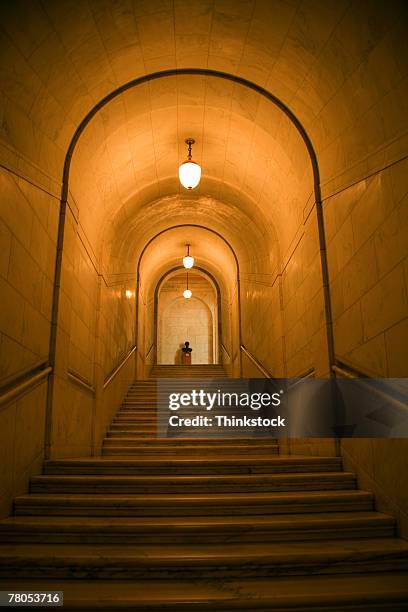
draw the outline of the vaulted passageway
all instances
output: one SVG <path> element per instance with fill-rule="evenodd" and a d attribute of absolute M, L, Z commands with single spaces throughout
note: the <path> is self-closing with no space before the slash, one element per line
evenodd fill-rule
<path fill-rule="evenodd" d="M 4 471 L 0 485 L 0 514 L 8 516 L 14 496 L 26 492 L 30 478 L 40 473 L 44 459 L 100 456 L 105 435 L 134 379 L 144 381 L 155 366 L 176 363 L 180 344 L 191 337 L 195 362 L 220 367 L 230 377 L 354 376 L 407 377 L 408 291 L 407 269 L 408 125 L 407 5 L 403 0 L 351 2 L 265 1 L 94 0 L 3 3 L 0 8 L 1 86 L 0 109 L 0 442 Z M 356 472 L 364 486 L 375 492 L 379 509 L 392 512 L 402 533 L 407 534 L 407 511 L 404 491 L 406 440 L 347 440 L 303 439 L 280 442 L 281 453 L 341 457 L 346 468 Z M 194 138 L 193 157 L 203 169 L 199 187 L 189 192 L 180 185 L 177 168 L 186 158 L 185 138 Z M 188 307 L 183 300 L 180 267 L 187 243 L 192 245 L 195 262 L 193 300 Z M 195 305 L 195 328 L 187 324 Z"/>

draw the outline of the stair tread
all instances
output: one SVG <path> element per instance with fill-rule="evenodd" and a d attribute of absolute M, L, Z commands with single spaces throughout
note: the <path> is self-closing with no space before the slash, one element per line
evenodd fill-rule
<path fill-rule="evenodd" d="M 180 558 L 184 560 L 188 559 L 194 561 L 217 559 L 232 559 L 244 561 L 251 558 L 274 557 L 274 562 L 284 562 L 296 557 L 300 559 L 307 556 L 311 558 L 324 559 L 328 562 L 333 558 L 355 556 L 360 556 L 366 554 L 400 554 L 408 557 L 408 542 L 395 538 L 357 538 L 355 539 L 329 540 L 323 549 L 320 541 L 314 541 L 258 543 L 189 544 L 132 544 L 128 545 L 98 544 L 72 544 L 22 543 L 10 544 L 6 543 L 0 545 L 0 559 L 12 555 L 18 557 L 65 557 L 68 563 L 70 558 L 99 557 L 141 559 L 147 562 L 156 560 L 175 559 Z"/>
<path fill-rule="evenodd" d="M 377 524 L 393 526 L 395 522 L 394 518 L 388 515 L 373 511 L 358 512 L 308 513 L 301 514 L 221 516 L 167 517 L 96 517 L 56 516 L 38 517 L 14 516 L 0 521 L 0 533 L 32 530 L 36 532 L 49 533 L 58 530 L 59 534 L 68 533 L 72 531 L 79 532 L 94 533 L 99 536 L 106 532 L 128 533 L 143 532 L 147 529 L 165 530 L 167 533 L 175 531 L 214 529 L 223 533 L 240 528 L 252 531 L 265 528 L 279 530 L 320 530 L 347 527 L 359 528 L 370 527 Z"/>
<path fill-rule="evenodd" d="M 221 458 L 204 456 L 200 457 L 179 458 L 179 457 L 138 459 L 108 458 L 101 456 L 89 458 L 77 458 L 58 460 L 48 460 L 44 462 L 44 466 L 85 465 L 112 465 L 117 466 L 124 465 L 128 466 L 165 464 L 190 465 L 191 463 L 228 464 L 230 463 L 247 465 L 252 463 L 257 464 L 285 465 L 310 464 L 323 464 L 328 463 L 337 466 L 341 466 L 341 459 L 337 457 L 309 457 L 291 456 L 263 457 L 265 456 L 245 458 L 239 455 L 231 455 Z"/>
<path fill-rule="evenodd" d="M 67 482 L 83 481 L 84 480 L 102 482 L 107 482 L 111 481 L 116 482 L 136 482 L 137 480 L 148 481 L 180 481 L 200 480 L 221 481 L 225 479 L 230 480 L 247 481 L 272 479 L 277 481 L 283 480 L 315 479 L 320 480 L 324 479 L 329 480 L 333 477 L 342 480 L 347 480 L 356 477 L 352 472 L 305 472 L 303 473 L 288 473 L 254 474 L 232 474 L 220 475 L 216 474 L 168 475 L 146 475 L 142 474 L 138 475 L 81 475 L 63 474 L 59 475 L 51 474 L 45 474 L 32 477 L 32 482 L 55 482 L 61 480 Z"/>
<path fill-rule="evenodd" d="M 241 437 L 230 437 L 226 439 L 215 437 L 186 437 L 178 438 L 153 436 L 145 443 L 158 443 L 183 444 L 187 445 L 191 444 L 195 444 L 199 442 L 206 443 L 210 442 L 219 444 L 221 446 L 232 440 L 240 444 L 255 444 L 259 443 L 266 444 L 264 443 L 276 444 L 276 438 L 264 437 L 255 438 L 247 437 L 249 438 Z M 132 437 L 128 438 L 132 440 Z"/>
<path fill-rule="evenodd" d="M 201 453 L 188 457 L 165 453 L 160 457 L 148 455 L 126 460 L 121 457 L 113 458 L 104 456 L 100 459 L 80 459 L 74 460 L 48 461 L 44 463 L 44 474 L 50 475 L 69 474 L 80 474 L 84 475 L 99 474 L 125 474 L 155 473 L 164 475 L 178 473 L 190 474 L 199 473 L 205 474 L 214 473 L 224 474 L 243 473 L 301 473 L 313 471 L 326 472 L 342 472 L 342 462 L 333 458 L 300 461 L 278 456 L 263 455 L 247 456 L 227 454 L 220 457 L 218 453 L 208 456 Z"/>
<path fill-rule="evenodd" d="M 161 455 L 165 454 L 164 451 L 180 454 L 194 452 L 194 455 L 198 455 L 200 451 L 204 452 L 220 453 L 224 454 L 222 445 L 208 445 L 197 443 L 196 445 L 180 446 L 171 446 L 164 444 L 158 444 L 154 447 L 144 444 L 148 437 L 140 437 L 132 440 L 133 444 L 128 443 L 124 445 L 119 442 L 123 439 L 113 439 L 109 438 L 109 444 L 104 444 L 102 451 L 104 456 L 106 451 L 112 450 L 121 451 L 118 455 L 125 456 L 136 452 L 150 455 L 160 451 Z M 248 452 L 252 454 L 256 450 L 244 445 L 231 445 L 228 447 L 233 448 L 237 451 Z M 278 454 L 278 444 L 271 444 L 262 447 L 270 452 L 274 450 L 274 454 Z"/>
<path fill-rule="evenodd" d="M 121 458 L 139 456 L 150 456 L 157 454 L 163 457 L 171 453 L 174 455 L 181 456 L 184 454 L 184 450 L 162 446 L 154 449 L 136 443 L 133 445 L 124 446 L 119 444 L 111 444 L 103 447 L 102 454 L 105 457 L 112 457 L 116 456 Z M 210 454 L 221 453 L 221 448 L 214 446 L 200 446 L 196 447 L 190 446 L 188 451 L 192 455 L 199 456 L 204 452 Z M 267 447 L 265 446 L 262 454 L 268 454 L 269 456 L 278 455 L 279 445 L 271 445 Z M 237 451 L 246 452 L 248 457 L 255 454 L 250 448 L 241 446 L 237 447 L 232 447 Z M 142 442 L 147 438 L 141 437 L 138 439 Z"/>
<path fill-rule="evenodd" d="M 69 501 L 79 501 L 99 503 L 111 501 L 117 503 L 126 502 L 155 503 L 206 503 L 211 504 L 223 502 L 243 502 L 247 503 L 256 502 L 288 500 L 293 503 L 297 500 L 310 499 L 331 499 L 368 498 L 372 499 L 373 495 L 371 492 L 358 490 L 327 490 L 325 491 L 314 491 L 300 492 L 296 491 L 282 492 L 251 492 L 250 496 L 246 493 L 218 493 L 204 494 L 190 493 L 134 494 L 102 494 L 97 497 L 93 494 L 54 494 L 36 493 L 19 496 L 14 499 L 18 503 L 23 501 L 38 502 L 49 500 L 65 503 Z"/>
<path fill-rule="evenodd" d="M 150 436 L 156 431 L 156 427 L 152 427 L 148 428 L 147 427 L 139 426 L 134 429 L 130 430 L 122 429 L 110 429 L 108 435 L 110 437 L 114 435 L 121 436 L 125 435 L 126 433 L 126 437 L 129 437 L 129 434 L 133 434 L 135 438 L 136 437 L 138 437 L 134 434 L 146 433 L 150 434 Z"/>

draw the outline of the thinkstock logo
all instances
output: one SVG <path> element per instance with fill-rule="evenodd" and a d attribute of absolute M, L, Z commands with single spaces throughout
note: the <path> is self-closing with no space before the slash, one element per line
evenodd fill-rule
<path fill-rule="evenodd" d="M 215 407 L 246 407 L 256 411 L 260 410 L 263 407 L 280 406 L 283 389 L 276 393 L 251 393 L 245 392 L 241 393 L 235 392 L 223 392 L 219 389 L 215 392 L 209 392 L 202 389 L 193 389 L 189 392 L 180 393 L 174 392 L 169 394 L 169 399 L 168 406 L 170 410 L 176 411 L 183 407 L 200 407 L 210 411 Z"/>
<path fill-rule="evenodd" d="M 408 379 L 319 379 L 308 377 L 287 379 L 160 379 L 157 384 L 157 434 L 158 438 L 169 437 L 204 438 L 215 437 L 242 437 L 298 438 L 309 437 L 369 437 L 408 438 Z"/>
<path fill-rule="evenodd" d="M 287 426 L 285 418 L 281 413 L 281 406 L 284 396 L 284 388 L 268 381 L 237 379 L 222 380 L 216 379 L 202 379 L 175 381 L 173 380 L 159 380 L 158 387 L 159 405 L 157 437 L 244 437 L 262 436 L 273 437 L 272 431 L 277 428 L 281 430 Z"/>

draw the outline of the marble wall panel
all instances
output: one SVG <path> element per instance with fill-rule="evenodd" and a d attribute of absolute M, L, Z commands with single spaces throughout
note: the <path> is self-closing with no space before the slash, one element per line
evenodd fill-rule
<path fill-rule="evenodd" d="M 363 372 L 379 376 L 404 376 L 408 375 L 406 345 L 403 341 L 408 313 L 408 303 L 405 270 L 408 255 L 407 188 L 406 181 L 401 180 L 402 174 L 408 171 L 407 159 L 405 159 L 329 198 L 325 203 L 325 218 L 328 229 L 328 253 L 330 286 L 333 302 L 333 314 L 336 356 Z M 396 332 L 397 328 L 402 333 L 401 338 Z"/>

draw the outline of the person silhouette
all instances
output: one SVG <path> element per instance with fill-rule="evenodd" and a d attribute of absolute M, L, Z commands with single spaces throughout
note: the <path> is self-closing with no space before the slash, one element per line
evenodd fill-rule
<path fill-rule="evenodd" d="M 185 345 L 182 349 L 183 353 L 190 353 L 192 352 L 192 348 L 189 347 L 189 342 L 187 341 L 186 340 Z"/>
<path fill-rule="evenodd" d="M 182 347 L 182 364 L 185 365 L 190 365 L 191 363 L 191 358 L 192 348 L 190 348 L 188 340 L 184 343 L 184 347 Z"/>

